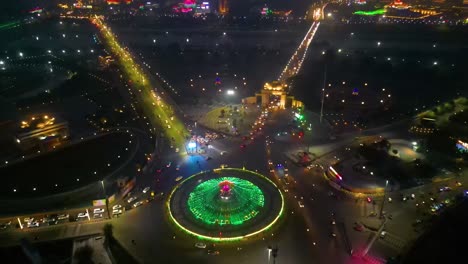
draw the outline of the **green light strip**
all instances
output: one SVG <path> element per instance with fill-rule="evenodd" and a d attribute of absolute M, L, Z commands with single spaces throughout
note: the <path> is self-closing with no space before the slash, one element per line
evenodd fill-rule
<path fill-rule="evenodd" d="M 181 182 L 177 187 L 172 190 L 171 194 L 170 194 L 166 203 L 171 220 L 183 231 L 191 235 L 193 235 L 201 239 L 217 242 L 224 241 L 235 241 L 239 240 L 256 235 L 269 229 L 277 222 L 282 215 L 284 210 L 284 198 L 282 193 L 278 190 L 280 194 L 281 200 L 281 208 L 279 213 L 273 221 L 269 224 L 263 228 L 257 231 L 248 234 L 243 236 L 229 237 L 213 237 L 199 234 L 184 227 L 175 219 L 173 215 L 170 207 L 170 203 L 172 196 L 181 184 L 186 181 L 201 174 L 207 173 L 202 171 L 202 172 L 195 174 Z M 258 173 L 244 169 L 228 168 L 225 169 L 214 169 L 215 173 L 216 172 L 221 170 L 226 171 L 232 170 L 237 171 L 248 172 L 256 175 L 266 180 L 272 184 L 277 188 L 277 185 L 269 179 L 262 175 Z"/>
<path fill-rule="evenodd" d="M 19 26 L 20 23 L 17 21 L 13 21 L 15 22 L 10 22 L 2 24 L 0 24 L 0 30 L 4 30 L 9 29 L 14 27 Z"/>
<path fill-rule="evenodd" d="M 382 15 L 386 13 L 386 10 L 384 9 L 376 9 L 378 10 L 368 11 L 357 11 L 352 14 L 358 15 L 373 16 L 378 15 Z"/>

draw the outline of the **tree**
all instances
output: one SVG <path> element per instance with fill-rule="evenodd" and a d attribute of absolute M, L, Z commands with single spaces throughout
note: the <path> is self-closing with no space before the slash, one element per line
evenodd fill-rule
<path fill-rule="evenodd" d="M 109 223 L 108 223 L 104 225 L 103 229 L 103 233 L 107 241 L 108 240 L 113 239 L 113 225 Z"/>
<path fill-rule="evenodd" d="M 94 263 L 92 259 L 93 252 L 93 248 L 88 245 L 85 245 L 77 250 L 74 257 L 77 261 L 78 264 L 90 264 Z"/>
<path fill-rule="evenodd" d="M 220 113 L 220 117 L 223 118 L 224 118 L 225 114 L 225 112 L 224 108 L 222 109 L 221 109 Z"/>

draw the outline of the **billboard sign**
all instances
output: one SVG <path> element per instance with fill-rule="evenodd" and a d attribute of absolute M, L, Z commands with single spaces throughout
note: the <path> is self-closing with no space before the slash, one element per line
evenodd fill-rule
<path fill-rule="evenodd" d="M 106 204 L 106 199 L 99 199 L 97 200 L 93 200 L 93 207 L 101 206 L 105 206 Z"/>

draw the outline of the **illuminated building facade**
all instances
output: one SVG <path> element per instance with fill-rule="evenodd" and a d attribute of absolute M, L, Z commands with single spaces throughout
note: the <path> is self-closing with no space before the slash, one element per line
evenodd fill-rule
<path fill-rule="evenodd" d="M 15 137 L 16 142 L 21 149 L 26 150 L 37 148 L 44 150 L 54 147 L 69 139 L 69 130 L 67 122 L 57 122 L 56 118 L 45 115 L 42 116 L 34 116 L 26 120 L 21 121 L 21 126 Z"/>
<path fill-rule="evenodd" d="M 292 107 L 295 108 L 302 108 L 303 104 L 301 101 L 295 100 L 293 96 L 288 96 L 287 91 L 288 86 L 286 83 L 278 81 L 274 81 L 270 83 L 266 83 L 260 93 L 256 93 L 255 97 L 248 97 L 241 100 L 245 104 L 257 104 L 263 106 L 261 107 L 265 107 L 273 100 L 278 99 L 278 106 L 283 109 Z"/>

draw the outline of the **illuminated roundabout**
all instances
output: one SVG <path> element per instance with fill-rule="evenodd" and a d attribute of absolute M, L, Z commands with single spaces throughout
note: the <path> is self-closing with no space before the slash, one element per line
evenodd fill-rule
<path fill-rule="evenodd" d="M 248 170 L 228 168 L 230 169 L 218 169 L 198 173 L 188 178 L 175 187 L 171 193 L 167 202 L 167 206 L 171 220 L 184 231 L 199 238 L 214 241 L 233 241 L 261 234 L 269 229 L 278 221 L 284 210 L 284 200 L 282 194 L 274 183 L 262 175 Z"/>

